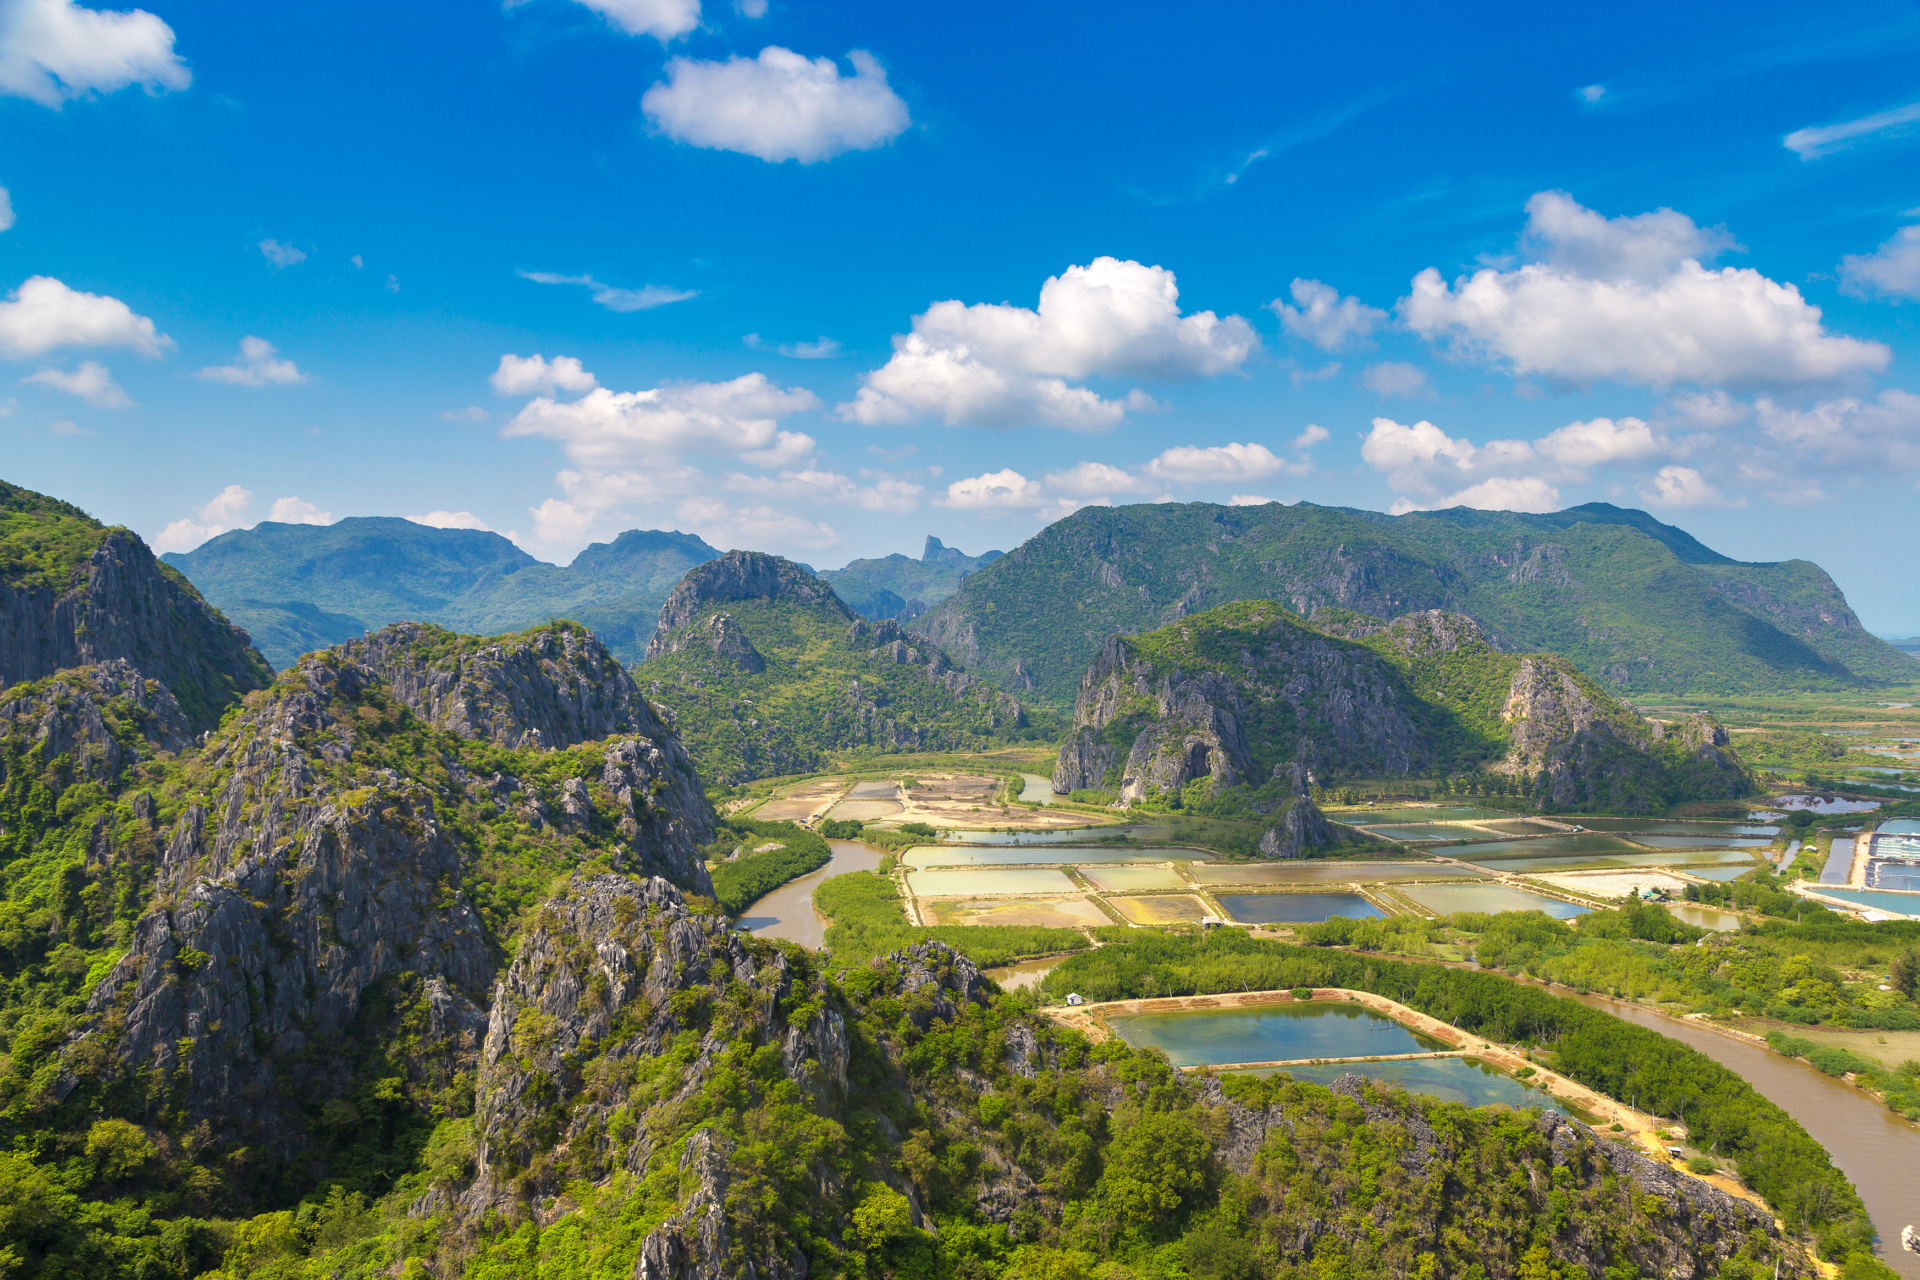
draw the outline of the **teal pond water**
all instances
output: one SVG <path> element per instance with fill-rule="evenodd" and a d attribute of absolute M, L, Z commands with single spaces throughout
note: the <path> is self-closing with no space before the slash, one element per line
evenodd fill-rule
<path fill-rule="evenodd" d="M 1714 838 L 1740 836 L 1764 836 L 1770 838 L 1778 831 L 1774 824 L 1621 818 L 1570 818 L 1564 820 L 1592 831 L 1678 835 L 1703 834 Z"/>
<path fill-rule="evenodd" d="M 1468 839 L 1485 836 L 1486 832 L 1478 828 L 1452 823 L 1367 825 L 1364 829 L 1370 835 L 1392 840 L 1430 841 Z"/>
<path fill-rule="evenodd" d="M 1498 913 L 1502 912 L 1538 910 L 1558 919 L 1567 919 L 1587 912 L 1590 908 L 1500 885 L 1427 885 L 1406 886 L 1398 891 L 1417 903 L 1441 915 L 1468 912 Z"/>
<path fill-rule="evenodd" d="M 1718 867 L 1688 867 L 1688 874 L 1704 879 L 1723 882 L 1731 881 L 1740 877 L 1752 869 L 1752 864 L 1741 864 Z"/>
<path fill-rule="evenodd" d="M 1325 1085 L 1347 1073 L 1360 1074 L 1382 1085 L 1398 1085 L 1407 1091 L 1473 1107 L 1501 1104 L 1517 1108 L 1538 1107 L 1553 1109 L 1552 1103 L 1495 1068 L 1477 1060 L 1462 1058 L 1446 1058 L 1376 1063 L 1307 1065 L 1284 1068 L 1255 1069 L 1244 1074 L 1269 1076 L 1283 1071 L 1297 1079 Z"/>
<path fill-rule="evenodd" d="M 1500 859 L 1485 857 L 1476 860 L 1493 870 L 1512 873 L 1623 869 L 1644 867 L 1736 865 L 1742 872 L 1757 865 L 1749 853 L 1741 850 L 1686 850 L 1674 852 L 1644 852 L 1585 856 Z"/>
<path fill-rule="evenodd" d="M 1581 833 L 1572 835 L 1477 843 L 1449 848 L 1439 851 L 1447 857 L 1477 861 L 1492 858 L 1536 856 L 1564 856 L 1577 854 L 1634 851 L 1634 845 L 1618 837 L 1599 833 Z"/>
<path fill-rule="evenodd" d="M 1878 910 L 1920 918 L 1920 894 L 1869 890 L 1860 890 L 1822 885 L 1817 890 L 1821 895 L 1843 901 L 1859 907 Z"/>
<path fill-rule="evenodd" d="M 1213 856 L 1206 852 L 1185 847 L 1057 846 L 1037 847 L 1003 846 L 914 846 L 902 858 L 903 865 L 913 868 L 935 867 L 1000 866 L 1024 864 L 1089 864 L 1162 863 L 1172 861 L 1204 861 Z"/>
<path fill-rule="evenodd" d="M 1158 1046 L 1176 1066 L 1287 1061 L 1302 1059 L 1406 1054 L 1443 1049 L 1447 1046 L 1359 1005 L 1316 1002 L 1249 1009 L 1203 1010 L 1112 1016 L 1106 1020 L 1115 1033 L 1133 1047 Z"/>
<path fill-rule="evenodd" d="M 1316 923 L 1338 916 L 1357 919 L 1380 918 L 1384 913 L 1357 893 L 1267 893 L 1263 894 L 1216 894 L 1217 901 L 1231 918 L 1242 923 Z"/>
<path fill-rule="evenodd" d="M 970 845 L 1012 845 L 1083 844 L 1098 843 L 1103 837 L 1127 836 L 1136 841 L 1160 842 L 1170 836 L 1170 828 L 1163 825 L 1127 825 L 1123 826 L 1095 826 L 1053 831 L 954 831 L 943 833 L 943 839 Z"/>

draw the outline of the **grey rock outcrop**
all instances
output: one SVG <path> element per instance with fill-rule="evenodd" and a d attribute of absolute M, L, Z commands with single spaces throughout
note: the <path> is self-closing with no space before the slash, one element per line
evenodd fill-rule
<path fill-rule="evenodd" d="M 421 1071 L 444 1079 L 473 1068 L 480 1046 L 473 1033 L 493 984 L 495 939 L 461 886 L 481 854 L 469 826 L 443 817 L 466 806 L 484 806 L 563 857 L 582 858 L 597 849 L 616 867 L 671 876 L 703 894 L 712 890 L 698 852 L 715 819 L 672 735 L 615 737 L 590 753 L 582 775 L 538 783 L 498 773 L 486 777 L 462 764 L 458 727 L 480 742 L 527 735 L 511 715 L 533 708 L 542 724 L 579 727 L 552 709 L 583 707 L 567 663 L 483 665 L 468 691 L 487 692 L 486 674 L 505 668 L 514 700 L 463 699 L 460 679 L 423 703 L 449 727 L 431 730 L 413 718 L 360 646 L 308 656 L 183 767 L 208 799 L 179 808 L 163 833 L 152 904 L 135 926 L 131 948 L 89 998 L 94 1029 L 125 1067 L 179 1082 L 178 1107 L 213 1140 L 255 1146 L 284 1159 L 307 1145 L 309 1107 L 344 1093 L 353 1081 L 340 1045 L 376 985 L 405 980 L 429 1021 L 452 1030 L 426 1044 Z M 444 770 L 404 777 L 380 764 L 393 734 L 418 734 L 415 754 L 441 760 Z M 383 667 L 431 692 L 435 668 L 408 660 L 397 628 L 380 642 Z M 544 670 L 551 686 L 543 696 L 536 687 Z"/>
<path fill-rule="evenodd" d="M 705 645 L 720 658 L 743 671 L 756 674 L 766 670 L 766 661 L 731 614 L 719 612 L 682 628 L 668 636 L 658 651 L 662 653 L 677 652 L 692 645 Z"/>
<path fill-rule="evenodd" d="M 1307 796 L 1298 796 L 1291 802 L 1281 820 L 1263 832 L 1258 847 L 1263 856 L 1276 859 L 1293 859 L 1303 857 L 1335 843 L 1333 833 L 1322 811 Z"/>
<path fill-rule="evenodd" d="M 148 679 L 122 658 L 62 672 L 30 686 L 19 686 L 0 694 L 0 737 L 18 736 L 47 763 L 66 756 L 77 776 L 103 783 L 117 779 L 148 750 L 179 751 L 189 743 L 189 724 L 176 699 L 159 681 Z"/>
<path fill-rule="evenodd" d="M 58 671 L 121 660 L 170 689 L 195 732 L 211 728 L 236 699 L 267 684 L 272 672 L 245 632 L 227 622 L 178 573 L 159 564 L 140 537 L 125 529 L 102 529 L 95 550 L 61 583 L 51 584 L 35 576 L 0 573 L 0 686 L 43 678 Z"/>
<path fill-rule="evenodd" d="M 828 584 L 798 564 L 767 553 L 736 550 L 692 569 L 676 586 L 660 612 L 657 628 L 645 651 L 648 660 L 672 650 L 672 634 L 691 624 L 706 605 L 756 599 L 781 599 L 833 608 L 851 622 L 855 616 Z"/>

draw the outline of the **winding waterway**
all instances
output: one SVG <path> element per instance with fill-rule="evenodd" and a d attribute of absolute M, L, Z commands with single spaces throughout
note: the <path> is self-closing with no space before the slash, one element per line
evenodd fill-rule
<path fill-rule="evenodd" d="M 818 949 L 822 944 L 825 925 L 812 906 L 811 896 L 818 883 L 829 877 L 857 870 L 874 870 L 882 858 L 880 851 L 855 841 L 828 840 L 832 855 L 828 864 L 782 886 L 752 903 L 736 922 L 757 936 L 789 940 L 811 949 Z"/>
<path fill-rule="evenodd" d="M 1900 1249 L 1900 1230 L 1909 1223 L 1920 1224 L 1920 1129 L 1856 1089 L 1819 1072 L 1805 1061 L 1782 1057 L 1761 1046 L 1628 1003 L 1599 996 L 1571 994 L 1558 988 L 1554 991 L 1687 1044 L 1740 1075 L 1759 1092 L 1787 1112 L 1827 1149 L 1836 1165 L 1855 1185 L 1879 1234 L 1880 1258 L 1903 1276 L 1920 1280 L 1920 1256 Z"/>

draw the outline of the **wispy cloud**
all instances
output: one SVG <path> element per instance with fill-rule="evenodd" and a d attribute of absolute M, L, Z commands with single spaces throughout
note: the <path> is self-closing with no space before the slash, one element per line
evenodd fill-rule
<path fill-rule="evenodd" d="M 1797 154 L 1804 161 L 1817 159 L 1847 147 L 1861 140 L 1880 135 L 1896 137 L 1911 133 L 1913 125 L 1920 121 L 1920 103 L 1914 103 L 1838 124 L 1796 130 L 1784 136 L 1783 145 Z"/>
<path fill-rule="evenodd" d="M 589 289 L 594 302 L 616 313 L 628 313 L 651 309 L 696 297 L 698 290 L 679 290 L 664 286 L 648 285 L 638 289 L 623 288 L 602 283 L 589 275 L 568 276 L 547 272 L 520 271 L 519 276 L 532 282 L 551 285 L 577 285 Z"/>

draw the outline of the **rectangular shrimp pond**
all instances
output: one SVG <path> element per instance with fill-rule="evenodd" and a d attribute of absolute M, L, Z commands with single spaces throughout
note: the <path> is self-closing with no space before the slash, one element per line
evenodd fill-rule
<path fill-rule="evenodd" d="M 1318 923 L 1337 916 L 1359 919 L 1380 918 L 1384 913 L 1361 895 L 1354 893 L 1256 893 L 1258 894 L 1215 895 L 1223 910 L 1235 921 L 1252 924 L 1287 923 Z"/>
<path fill-rule="evenodd" d="M 1368 835 L 1387 840 L 1414 841 L 1438 841 L 1483 838 L 1489 833 L 1481 828 L 1454 823 L 1435 822 L 1422 824 L 1394 824 L 1378 825 L 1369 823 L 1363 829 Z"/>
<path fill-rule="evenodd" d="M 1213 856 L 1205 851 L 1183 847 L 1071 846 L 915 846 L 907 850 L 900 861 L 910 868 L 939 867 L 984 867 L 1017 865 L 1165 863 L 1171 861 L 1206 860 Z"/>
<path fill-rule="evenodd" d="M 1193 879 L 1204 886 L 1250 886 L 1367 883 L 1428 879 L 1476 879 L 1486 874 L 1473 868 L 1433 862 L 1366 863 L 1313 861 L 1309 862 L 1249 864 L 1239 863 L 1196 863 L 1190 869 Z"/>
<path fill-rule="evenodd" d="M 1101 864 L 1080 868 L 1080 874 L 1095 888 L 1102 891 L 1119 893 L 1164 890 L 1185 890 L 1191 887 L 1173 869 L 1163 866 L 1141 866 Z"/>
<path fill-rule="evenodd" d="M 1472 1107 L 1500 1104 L 1516 1108 L 1537 1107 L 1556 1109 L 1549 1100 L 1489 1064 L 1473 1058 L 1451 1057 L 1365 1063 L 1298 1065 L 1285 1068 L 1261 1068 L 1224 1074 L 1271 1076 L 1283 1072 L 1298 1080 L 1327 1085 L 1346 1073 L 1358 1074 L 1382 1085 L 1396 1085 L 1410 1092 Z"/>
<path fill-rule="evenodd" d="M 1518 873 L 1541 871 L 1567 871 L 1618 868 L 1680 866 L 1695 867 L 1736 866 L 1742 872 L 1758 865 L 1749 851 L 1737 850 L 1692 849 L 1668 852 L 1641 852 L 1562 857 L 1529 857 L 1507 858 L 1489 855 L 1478 856 L 1473 860 L 1497 872 Z"/>
<path fill-rule="evenodd" d="M 980 897 L 1022 895 L 1077 895 L 1080 891 L 1064 872 L 1050 868 L 964 868 L 960 869 L 915 870 L 908 873 L 907 882 L 912 893 L 920 897 Z"/>
<path fill-rule="evenodd" d="M 1218 1065 L 1409 1054 L 1447 1049 L 1445 1044 L 1415 1032 L 1386 1016 L 1353 1003 L 1313 1002 L 1252 1008 L 1110 1015 L 1104 1020 L 1117 1036 L 1136 1048 L 1152 1045 L 1163 1049 L 1175 1066 Z"/>
<path fill-rule="evenodd" d="M 1351 825 L 1370 827 L 1378 823 L 1464 821 L 1510 818 L 1516 816 L 1505 811 L 1473 806 L 1446 806 L 1418 807 L 1402 807 L 1339 811 L 1327 811 L 1326 816 L 1331 820 Z"/>
<path fill-rule="evenodd" d="M 1477 912 L 1493 914 L 1510 911 L 1541 911 L 1554 918 L 1565 919 L 1586 913 L 1590 908 L 1500 885 L 1438 885 L 1425 884 L 1404 887 L 1398 890 L 1404 896 L 1439 915 L 1449 915 L 1460 912 Z"/>

